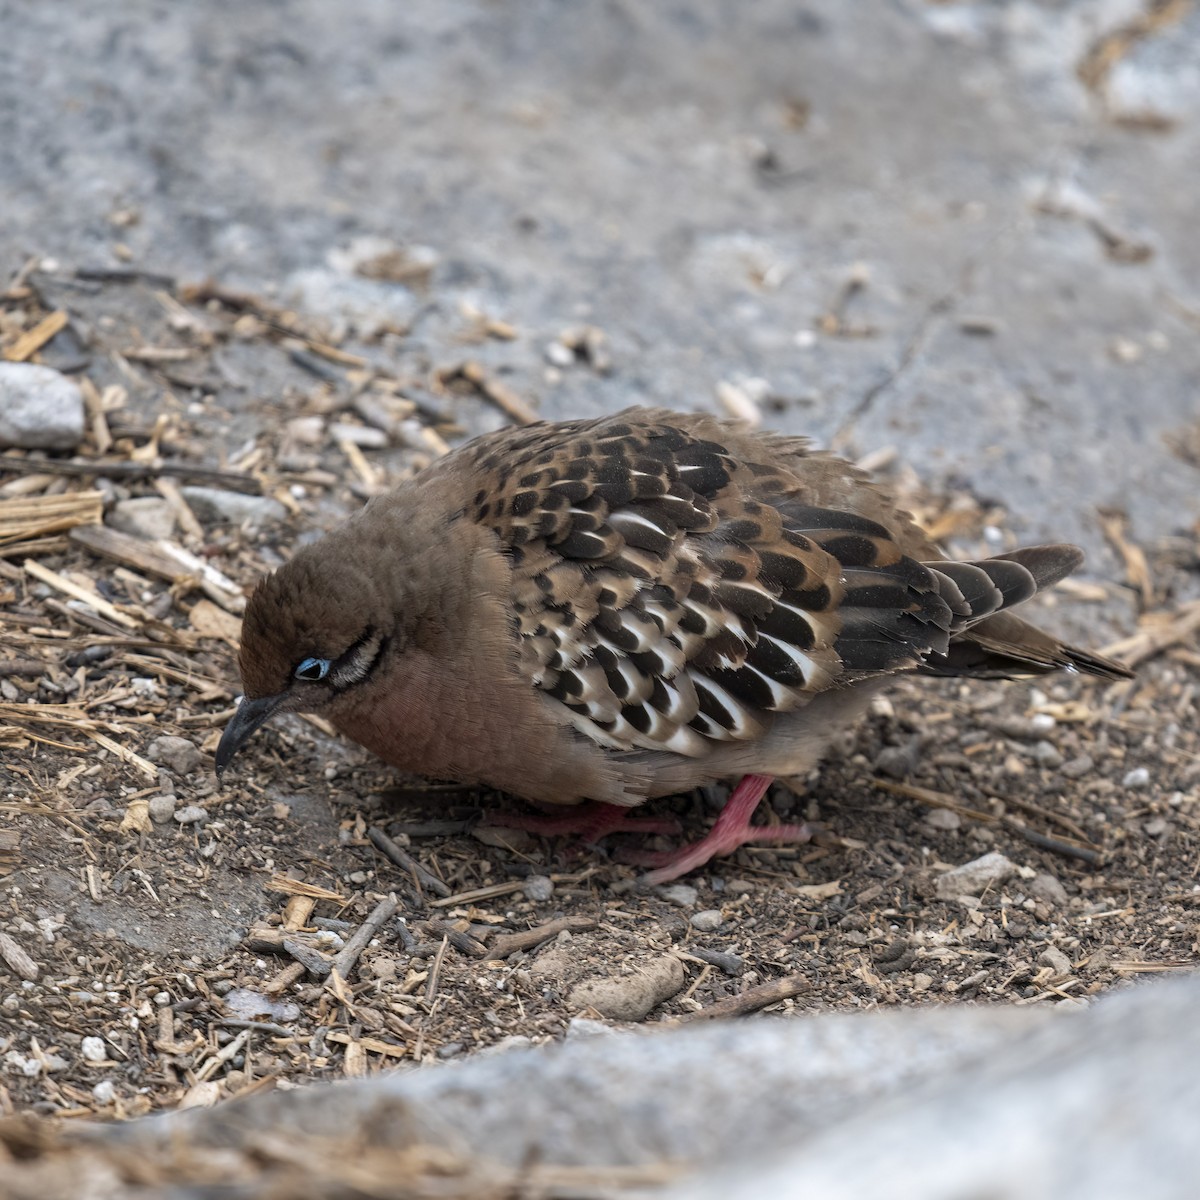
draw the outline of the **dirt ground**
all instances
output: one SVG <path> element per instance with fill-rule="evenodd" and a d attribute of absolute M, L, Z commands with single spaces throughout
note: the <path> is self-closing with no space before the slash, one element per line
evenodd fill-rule
<path fill-rule="evenodd" d="M 739 1007 L 783 1011 L 970 1002 L 1073 1005 L 1135 976 L 1192 965 L 1200 948 L 1200 737 L 1197 732 L 1196 528 L 1142 549 L 1113 517 L 1107 532 L 1126 569 L 1117 579 L 1073 581 L 1040 603 L 1044 622 L 1141 666 L 1134 683 L 1109 686 L 1066 676 L 1011 684 L 905 683 L 894 688 L 812 777 L 773 789 L 771 818 L 819 820 L 826 831 L 815 846 L 746 850 L 666 889 L 642 890 L 614 844 L 591 847 L 481 827 L 508 800 L 398 777 L 314 722 L 292 718 L 258 736 L 221 781 L 211 757 L 238 690 L 233 656 L 242 591 L 304 539 L 474 431 L 523 417 L 523 398 L 477 362 L 481 345 L 525 337 L 499 314 L 459 313 L 460 358 L 429 363 L 398 326 L 359 340 L 248 293 L 118 272 L 96 279 L 30 262 L 0 292 L 0 348 L 8 350 L 68 305 L 72 321 L 34 352 L 84 382 L 91 419 L 80 476 L 15 454 L 0 464 L 0 515 L 9 514 L 0 561 L 0 1063 L 0 1111 L 116 1118 L 562 1037 L 574 1018 L 680 1021 Z M 927 495 L 899 456 L 879 455 L 881 470 L 930 528 L 967 555 L 1015 542 L 1005 511 L 967 489 Z M 172 517 L 166 543 L 196 558 L 165 557 L 112 536 L 117 502 L 139 497 L 161 501 Z M 947 868 L 997 852 L 1012 872 L 975 896 L 945 898 L 936 881 Z M 691 796 L 656 805 L 696 834 L 712 817 L 711 797 Z M 596 345 L 563 340 L 560 358 L 580 370 L 604 370 Z M 420 278 L 421 265 L 389 258 L 360 268 Z M 222 489 L 224 513 L 188 490 L 195 483 Z M 284 389 L 256 387 L 263 364 L 290 380 Z"/>

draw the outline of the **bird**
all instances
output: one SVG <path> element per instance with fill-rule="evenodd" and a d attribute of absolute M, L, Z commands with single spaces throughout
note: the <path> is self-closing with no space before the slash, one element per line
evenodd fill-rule
<path fill-rule="evenodd" d="M 974 561 L 950 560 L 883 488 L 849 462 L 801 437 L 750 429 L 712 416 L 639 406 L 608 416 L 505 428 L 469 441 L 366 505 L 333 532 L 301 548 L 257 585 L 245 608 L 238 659 L 243 694 L 215 752 L 219 773 L 258 728 L 280 712 L 314 713 L 394 767 L 425 777 L 494 788 L 560 814 L 504 817 L 503 824 L 546 833 L 579 833 L 592 843 L 611 831 L 665 831 L 672 823 L 629 813 L 651 799 L 739 779 L 709 833 L 697 842 L 641 856 L 647 883 L 665 883 L 751 841 L 803 841 L 813 833 L 808 825 L 755 825 L 750 820 L 773 779 L 806 774 L 818 763 L 834 735 L 864 713 L 881 687 L 898 675 L 1016 679 L 1062 670 L 1121 680 L 1132 673 L 1123 665 L 1061 641 L 1011 611 L 1078 568 L 1084 555 L 1071 544 L 1033 546 Z"/>

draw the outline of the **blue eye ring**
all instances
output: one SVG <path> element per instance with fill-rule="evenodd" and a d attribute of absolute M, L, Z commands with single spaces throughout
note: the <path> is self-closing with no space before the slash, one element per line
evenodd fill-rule
<path fill-rule="evenodd" d="M 294 672 L 294 677 L 304 681 L 315 682 L 324 680 L 331 668 L 331 660 L 313 657 L 308 657 L 299 663 Z"/>

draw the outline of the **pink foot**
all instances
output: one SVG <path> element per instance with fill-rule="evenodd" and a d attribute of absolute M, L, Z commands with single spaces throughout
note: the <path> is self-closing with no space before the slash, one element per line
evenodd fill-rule
<path fill-rule="evenodd" d="M 751 826 L 750 819 L 772 781 L 772 776 L 750 774 L 744 777 L 733 791 L 708 835 L 699 841 L 672 851 L 657 853 L 636 853 L 624 856 L 626 860 L 658 868 L 648 872 L 643 878 L 644 884 L 655 885 L 673 880 L 709 862 L 712 858 L 730 854 L 742 845 L 752 842 L 803 842 L 811 839 L 813 831 L 806 825 Z"/>
<path fill-rule="evenodd" d="M 488 826 L 521 830 L 545 836 L 579 835 L 585 842 L 594 843 L 610 833 L 677 834 L 681 831 L 680 823 L 674 818 L 633 817 L 625 807 L 599 802 L 590 802 L 562 815 L 542 816 L 519 813 L 500 813 L 489 815 L 484 822 Z"/>

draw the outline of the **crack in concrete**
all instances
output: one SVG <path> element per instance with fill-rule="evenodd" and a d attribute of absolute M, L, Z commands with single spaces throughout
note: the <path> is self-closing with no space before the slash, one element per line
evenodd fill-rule
<path fill-rule="evenodd" d="M 928 305 L 907 339 L 895 364 L 868 388 L 834 434 L 830 444 L 832 450 L 843 452 L 851 441 L 856 423 L 871 410 L 878 398 L 898 382 L 914 363 L 931 336 L 935 325 L 956 306 L 958 296 L 955 290 L 938 298 Z"/>

